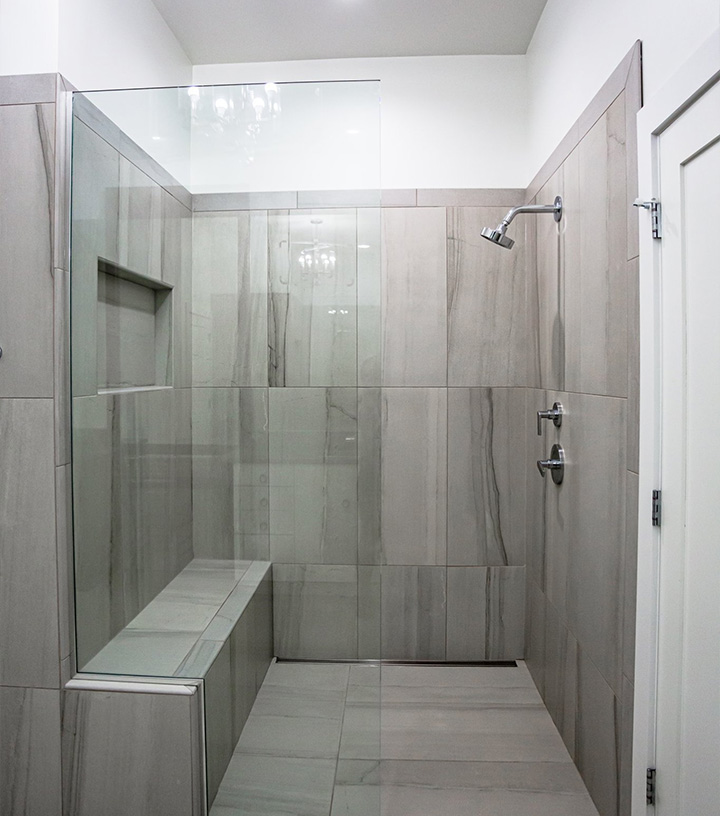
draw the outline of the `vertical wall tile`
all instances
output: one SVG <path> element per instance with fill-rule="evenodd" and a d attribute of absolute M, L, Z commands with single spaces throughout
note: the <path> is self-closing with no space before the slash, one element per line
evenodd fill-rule
<path fill-rule="evenodd" d="M 270 390 L 270 539 L 271 559 L 274 563 L 357 564 L 357 388 L 287 388 Z"/>
<path fill-rule="evenodd" d="M 358 658 L 362 660 L 378 660 L 381 656 L 381 638 L 382 576 L 383 568 L 376 566 L 358 566 Z"/>
<path fill-rule="evenodd" d="M 72 690 L 65 692 L 63 710 L 63 772 L 64 812 L 85 816 L 101 813 L 111 816 L 124 816 L 129 812 L 143 816 L 193 816 L 193 787 L 197 784 L 198 771 L 192 763 L 198 761 L 193 742 L 194 696 L 129 693 L 111 693 Z M 159 750 L 158 746 L 172 746 L 172 750 Z"/>
<path fill-rule="evenodd" d="M 73 396 L 91 395 L 97 393 L 97 364 L 96 319 L 98 262 L 99 257 L 119 264 L 118 243 L 119 204 L 119 153 L 76 118 L 73 122 L 72 234 L 72 319 L 71 323 Z"/>
<path fill-rule="evenodd" d="M 383 293 L 382 242 L 382 211 L 378 208 L 359 208 L 357 212 L 357 268 L 358 284 L 357 288 L 358 372 L 358 385 L 374 387 L 382 385 L 382 357 L 383 347 L 382 318 Z"/>
<path fill-rule="evenodd" d="M 623 683 L 621 718 L 620 770 L 618 811 L 621 816 L 627 816 L 631 813 L 632 793 L 632 759 L 633 737 L 634 685 L 625 677 Z"/>
<path fill-rule="evenodd" d="M 162 216 L 161 270 L 162 280 L 173 285 L 172 300 L 172 370 L 167 372 L 164 381 L 172 384 L 177 388 L 192 386 L 192 284 L 193 280 L 192 257 L 192 213 L 165 190 L 161 190 L 162 204 L 161 212 Z"/>
<path fill-rule="evenodd" d="M 237 690 L 232 684 L 231 661 L 231 641 L 227 639 L 205 676 L 203 686 L 205 715 L 207 790 L 208 800 L 211 804 L 215 797 L 233 752 L 236 742 L 233 738 L 233 714 L 233 698 Z"/>
<path fill-rule="evenodd" d="M 529 579 L 536 583 L 540 591 L 544 593 L 546 589 L 547 534 L 548 530 L 546 512 L 546 494 L 552 486 L 551 480 L 541 478 L 536 468 L 536 462 L 550 452 L 553 437 L 547 428 L 543 430 L 543 436 L 538 436 L 536 430 L 537 411 L 551 407 L 558 397 L 555 392 L 528 390 L 526 394 L 527 403 L 526 407 L 527 411 L 525 423 L 526 453 L 525 466 L 526 524 L 526 561 Z"/>
<path fill-rule="evenodd" d="M 227 213 L 196 213 L 193 218 L 192 310 L 193 332 L 193 381 L 196 386 L 267 386 L 268 351 L 267 346 L 267 279 L 268 233 L 267 214 L 264 210 Z"/>
<path fill-rule="evenodd" d="M 0 431 L 3 465 L 0 471 L 0 634 L 0 685 L 57 688 L 59 683 L 58 598 L 55 511 L 55 480 L 52 400 L 0 400 Z"/>
<path fill-rule="evenodd" d="M 546 607 L 547 603 L 544 595 L 535 583 L 532 574 L 528 573 L 526 580 L 526 662 L 535 684 L 541 694 L 544 698 L 545 688 L 546 663 L 545 656 L 545 629 Z"/>
<path fill-rule="evenodd" d="M 447 571 L 447 660 L 510 660 L 524 658 L 525 572 L 524 567 L 449 567 Z"/>
<path fill-rule="evenodd" d="M 525 392 L 521 389 L 450 388 L 448 399 L 448 565 L 524 565 L 525 561 Z"/>
<path fill-rule="evenodd" d="M 192 488 L 193 492 L 193 544 L 195 557 L 254 559 L 269 560 L 269 423 L 268 390 L 261 388 L 193 388 Z"/>
<path fill-rule="evenodd" d="M 566 504 L 564 537 L 568 544 L 567 591 L 567 616 L 570 627 L 587 654 L 618 696 L 622 662 L 622 578 L 625 535 L 625 457 L 622 443 L 625 433 L 625 400 L 584 395 L 567 395 L 568 416 L 562 427 L 564 443 L 571 458 L 561 490 L 565 491 Z"/>
<path fill-rule="evenodd" d="M 268 279 L 269 283 L 268 317 L 269 381 L 271 386 L 353 386 L 357 384 L 357 237 L 356 210 L 272 211 L 269 215 L 268 251 L 269 259 Z"/>
<path fill-rule="evenodd" d="M 149 391 L 76 399 L 74 406 L 74 469 L 75 545 L 78 616 L 78 662 L 81 667 L 192 560 L 192 530 L 191 395 L 189 389 Z"/>
<path fill-rule="evenodd" d="M 623 573 L 624 600 L 623 605 L 623 645 L 622 668 L 624 674 L 630 682 L 634 682 L 637 581 L 638 525 L 638 477 L 635 473 L 627 472 L 626 524 Z"/>
<path fill-rule="evenodd" d="M 369 388 L 363 387 L 358 390 L 358 564 L 377 565 L 382 564 L 382 533 L 381 529 L 382 509 L 382 488 L 381 473 L 382 451 L 382 390 L 378 388 Z"/>
<path fill-rule="evenodd" d="M 61 663 L 71 657 L 74 663 L 75 650 L 75 604 L 73 561 L 72 495 L 71 484 L 72 473 L 70 464 L 55 468 L 55 506 L 58 584 L 59 628 L 59 651 Z M 70 678 L 65 676 L 60 678 L 62 686 Z"/>
<path fill-rule="evenodd" d="M 62 799 L 61 787 L 60 704 L 60 692 L 56 690 L 0 687 L 0 812 L 5 816 L 49 816 L 61 813 Z"/>
<path fill-rule="evenodd" d="M 3 147 L 0 157 L 0 244 L 3 248 L 0 258 L 0 280 L 3 286 L 0 301 L 0 346 L 4 350 L 0 365 L 0 397 L 53 397 L 53 304 L 52 241 L 54 105 L 21 105 L 16 106 L 0 106 L 0 143 Z"/>
<path fill-rule="evenodd" d="M 446 564 L 447 442 L 447 391 L 442 389 L 408 388 L 383 389 L 382 449 L 382 539 L 387 564 Z"/>
<path fill-rule="evenodd" d="M 275 655 L 282 658 L 325 659 L 357 659 L 357 566 L 293 565 L 273 564 L 273 577 Z"/>
<path fill-rule="evenodd" d="M 444 208 L 395 208 L 383 210 L 383 363 L 382 368 L 383 384 L 389 386 L 441 386 L 447 384 L 446 249 L 446 212 Z"/>
<path fill-rule="evenodd" d="M 572 758 L 576 755 L 577 694 L 577 642 L 551 603 L 547 603 L 545 614 L 545 663 L 543 700 Z"/>
<path fill-rule="evenodd" d="M 575 761 L 591 796 L 601 816 L 616 816 L 618 804 L 620 717 L 619 703 L 612 691 L 585 652 L 580 646 L 578 654 L 578 708 L 576 732 L 577 742 Z"/>
<path fill-rule="evenodd" d="M 481 230 L 488 225 L 495 226 L 507 212 L 507 208 L 484 208 L 464 207 L 448 209 L 448 384 L 452 386 L 524 386 L 527 354 L 525 316 L 526 284 L 524 223 L 521 219 L 513 228 L 517 243 L 511 252 L 493 245 L 481 237 Z"/>
<path fill-rule="evenodd" d="M 119 161 L 119 209 L 118 256 L 120 265 L 138 273 L 157 279 L 162 279 L 162 189 L 131 162 L 121 155 Z"/>
<path fill-rule="evenodd" d="M 538 193 L 534 203 L 543 204 L 552 203 L 557 195 L 563 196 L 563 219 L 558 223 L 550 215 L 529 216 L 528 233 L 534 236 L 533 246 L 536 256 L 529 260 L 528 272 L 534 276 L 528 282 L 529 288 L 528 315 L 529 348 L 533 351 L 528 363 L 528 383 L 536 387 L 555 389 L 563 389 L 565 376 L 565 273 L 566 261 L 564 236 L 568 222 L 573 220 L 575 204 L 570 183 L 566 194 L 565 175 L 570 173 L 573 159 L 569 158 Z"/>
<path fill-rule="evenodd" d="M 54 364 L 55 438 L 55 465 L 65 465 L 71 461 L 71 399 L 70 364 L 70 273 L 62 269 L 55 269 L 53 273 L 54 283 Z"/>
<path fill-rule="evenodd" d="M 382 567 L 382 630 L 381 635 L 382 657 L 386 659 L 411 660 L 444 660 L 446 656 L 446 569 L 442 567 L 400 566 Z"/>
<path fill-rule="evenodd" d="M 566 264 L 566 388 L 573 391 L 618 396 L 627 396 L 627 285 L 626 262 L 627 244 L 625 130 L 624 97 L 622 93 L 580 143 L 577 149 L 579 176 L 579 210 L 577 222 L 566 226 L 565 241 L 579 247 L 577 254 L 578 266 Z"/>

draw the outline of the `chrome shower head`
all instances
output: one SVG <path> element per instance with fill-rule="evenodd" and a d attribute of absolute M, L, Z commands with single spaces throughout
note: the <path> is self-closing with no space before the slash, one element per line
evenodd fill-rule
<path fill-rule="evenodd" d="M 512 208 L 505 217 L 495 229 L 483 228 L 481 232 L 482 237 L 486 238 L 497 245 L 507 249 L 511 249 L 515 242 L 506 235 L 507 228 L 517 215 L 523 213 L 532 213 L 537 214 L 544 213 L 553 214 L 555 221 L 559 222 L 562 217 L 563 208 L 561 196 L 557 196 L 552 205 L 525 205 Z"/>
<path fill-rule="evenodd" d="M 511 249 L 514 245 L 515 241 L 507 236 L 504 231 L 502 231 L 498 228 L 496 229 L 484 228 L 481 233 L 483 237 L 500 246 L 507 249 Z"/>

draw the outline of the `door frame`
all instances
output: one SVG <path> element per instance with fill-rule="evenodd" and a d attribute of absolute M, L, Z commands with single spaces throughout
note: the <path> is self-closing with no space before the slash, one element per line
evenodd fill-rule
<path fill-rule="evenodd" d="M 651 495 L 660 485 L 661 463 L 661 370 L 662 360 L 660 344 L 660 276 L 661 242 L 652 238 L 649 211 L 640 210 L 639 340 L 640 344 L 640 424 L 637 599 L 632 788 L 632 816 L 645 816 L 648 810 L 645 797 L 646 769 L 655 766 L 658 602 L 659 529 L 651 524 Z M 638 114 L 638 188 L 642 199 L 661 198 L 659 191 L 659 136 L 711 87 L 720 81 L 720 30 L 718 28 L 660 91 L 647 102 Z"/>

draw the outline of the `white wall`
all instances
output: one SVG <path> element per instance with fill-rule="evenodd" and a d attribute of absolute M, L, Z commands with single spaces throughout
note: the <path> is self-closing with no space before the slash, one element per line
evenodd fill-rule
<path fill-rule="evenodd" d="M 527 183 L 529 168 L 527 157 L 527 107 L 525 57 L 520 56 L 455 56 L 451 57 L 409 57 L 194 66 L 194 84 L 214 84 L 376 79 L 381 81 L 381 106 L 382 140 L 381 148 L 382 184 L 383 188 L 521 187 Z M 288 179 L 283 189 L 305 189 Z"/>
<path fill-rule="evenodd" d="M 58 0 L 0 0 L 0 75 L 7 75 L 31 73 L 52 73 L 58 70 Z"/>
<path fill-rule="evenodd" d="M 59 71 L 80 90 L 163 86 L 189 83 L 191 79 L 191 62 L 151 0 L 59 0 Z"/>
<path fill-rule="evenodd" d="M 83 90 L 103 88 L 185 84 L 190 83 L 192 70 L 189 59 L 156 8 L 150 0 L 0 0 L 0 75 L 60 72 L 77 87 Z"/>
<path fill-rule="evenodd" d="M 530 158 L 531 176 L 536 172 L 637 39 L 643 41 L 643 71 L 645 100 L 655 94 L 672 75 L 720 24 L 720 3 L 715 0 L 615 0 L 549 0 L 527 53 L 531 143 Z"/>

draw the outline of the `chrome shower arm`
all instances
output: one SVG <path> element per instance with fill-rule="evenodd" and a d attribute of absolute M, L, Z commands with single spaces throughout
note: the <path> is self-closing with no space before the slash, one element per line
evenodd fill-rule
<path fill-rule="evenodd" d="M 551 205 L 524 205 L 511 208 L 506 215 L 497 229 L 505 228 L 501 231 L 503 231 L 507 228 L 517 215 L 525 213 L 561 213 L 562 205 L 557 202 Z"/>

